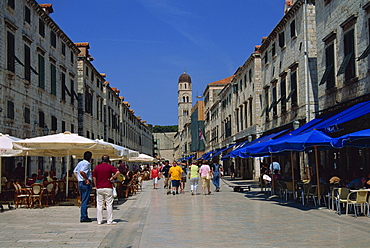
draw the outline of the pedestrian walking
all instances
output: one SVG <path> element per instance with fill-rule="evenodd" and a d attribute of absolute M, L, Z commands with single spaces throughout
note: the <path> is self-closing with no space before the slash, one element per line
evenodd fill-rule
<path fill-rule="evenodd" d="M 196 195 L 197 194 L 197 190 L 199 178 L 199 168 L 197 164 L 196 166 L 196 161 L 193 161 L 191 165 L 189 167 L 189 176 L 191 192 L 192 195 Z"/>
<path fill-rule="evenodd" d="M 157 189 L 158 181 L 159 173 L 159 169 L 158 169 L 156 164 L 153 164 L 153 168 L 151 169 L 150 176 L 151 177 L 153 181 L 153 185 L 154 189 Z"/>
<path fill-rule="evenodd" d="M 217 163 L 213 163 L 212 170 L 213 176 L 212 181 L 215 187 L 216 187 L 215 191 L 218 192 L 219 192 L 220 188 L 220 179 L 222 175 L 223 171 L 222 167 L 221 165 Z"/>
<path fill-rule="evenodd" d="M 167 188 L 167 194 L 169 195 L 171 192 L 171 180 L 169 175 L 169 171 L 171 167 L 171 165 L 170 165 L 168 160 L 165 160 L 164 165 L 162 168 L 161 172 L 164 177 L 164 188 Z"/>
<path fill-rule="evenodd" d="M 172 190 L 172 195 L 179 194 L 178 189 L 180 185 L 181 178 L 182 172 L 183 171 L 181 167 L 177 165 L 177 163 L 178 162 L 174 161 L 171 168 L 170 167 L 169 174 L 170 178 L 171 176 Z"/>
<path fill-rule="evenodd" d="M 199 173 L 202 179 L 202 191 L 205 196 L 206 194 L 206 187 L 208 190 L 208 194 L 211 194 L 210 187 L 210 181 L 212 177 L 212 172 L 209 165 L 208 165 L 206 160 L 203 160 L 203 163 L 199 170 Z"/>
<path fill-rule="evenodd" d="M 186 182 L 187 178 L 187 167 L 186 163 L 181 163 L 182 169 L 181 179 L 180 184 L 180 192 L 184 193 L 185 189 Z"/>
<path fill-rule="evenodd" d="M 235 178 L 235 165 L 233 161 L 230 166 L 230 175 L 232 180 L 236 179 Z"/>
<path fill-rule="evenodd" d="M 87 212 L 90 195 L 92 187 L 92 175 L 90 162 L 92 157 L 92 153 L 90 151 L 86 151 L 84 154 L 84 159 L 77 164 L 74 170 L 74 174 L 78 181 L 78 186 L 80 193 L 81 202 L 80 209 L 80 222 L 92 222 L 92 221 L 88 216 L 88 212 Z"/>
<path fill-rule="evenodd" d="M 113 206 L 112 208 L 114 198 L 113 195 L 113 190 L 112 183 L 117 177 L 120 173 L 120 171 L 110 164 L 109 156 L 105 155 L 102 158 L 102 163 L 96 166 L 94 170 L 93 175 L 94 185 L 96 186 L 97 200 L 96 198 L 97 204 L 97 217 L 98 225 L 102 225 L 104 203 L 105 203 L 107 212 L 107 225 L 117 224 L 113 220 Z"/>

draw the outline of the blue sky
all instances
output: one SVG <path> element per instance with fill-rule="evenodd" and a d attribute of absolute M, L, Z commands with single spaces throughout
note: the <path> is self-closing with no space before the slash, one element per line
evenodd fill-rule
<path fill-rule="evenodd" d="M 285 0 L 123 0 L 48 0 L 44 2 L 38 1 L 38 3 L 52 3 L 54 11 L 51 15 L 53 19 L 74 42 L 90 42 L 90 55 L 95 59 L 92 63 L 98 71 L 107 75 L 106 80 L 110 82 L 111 87 L 116 87 L 130 104 L 136 115 L 154 125 L 177 125 L 177 84 L 179 76 L 185 71 L 192 77 L 193 95 L 193 105 L 197 95 L 202 95 L 207 84 L 230 76 L 240 67 L 254 50 L 255 45 L 260 45 L 263 36 L 268 36 L 283 16 Z"/>

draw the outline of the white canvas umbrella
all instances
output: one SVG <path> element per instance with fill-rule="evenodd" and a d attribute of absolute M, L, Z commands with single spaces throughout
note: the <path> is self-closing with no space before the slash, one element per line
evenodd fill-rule
<path fill-rule="evenodd" d="M 44 156 L 56 156 L 58 157 L 67 156 L 67 172 L 69 171 L 70 159 L 70 155 L 80 156 L 82 157 L 85 151 L 91 151 L 92 153 L 97 152 L 95 153 L 102 152 L 108 155 L 109 152 L 118 153 L 111 145 L 104 144 L 69 132 L 62 133 L 38 137 L 23 140 L 14 142 L 13 145 L 15 149 L 21 149 L 27 151 L 32 151 L 32 153 L 38 152 Z M 66 194 L 68 197 L 68 178 L 67 176 L 66 190 Z"/>
<path fill-rule="evenodd" d="M 139 156 L 138 157 L 134 157 L 128 158 L 128 161 L 131 162 L 154 162 L 156 159 L 155 158 L 145 154 L 139 154 Z"/>
<path fill-rule="evenodd" d="M 16 141 L 21 141 L 22 139 L 11 136 L 7 134 L 4 134 L 0 133 L 0 182 L 2 178 L 2 157 L 22 156 L 25 153 L 21 150 L 17 150 L 13 149 L 13 142 Z M 1 184 L 0 186 L 0 194 L 1 192 Z"/>

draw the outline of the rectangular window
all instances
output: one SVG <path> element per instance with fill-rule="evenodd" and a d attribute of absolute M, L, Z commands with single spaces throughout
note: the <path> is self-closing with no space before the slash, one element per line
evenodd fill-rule
<path fill-rule="evenodd" d="M 245 124 L 245 128 L 249 127 L 248 126 L 248 103 L 246 103 L 248 102 L 244 103 L 244 114 Z"/>
<path fill-rule="evenodd" d="M 38 86 L 43 89 L 45 89 L 45 61 L 44 57 L 40 54 L 38 54 L 38 81 L 39 85 Z"/>
<path fill-rule="evenodd" d="M 250 69 L 249 72 L 249 82 L 252 83 L 253 74 L 252 73 L 252 69 Z"/>
<path fill-rule="evenodd" d="M 7 69 L 12 72 L 14 73 L 15 71 L 15 42 L 14 35 L 10 32 L 8 30 L 7 35 Z"/>
<path fill-rule="evenodd" d="M 7 4 L 10 8 L 15 9 L 15 0 L 8 0 L 7 3 Z"/>
<path fill-rule="evenodd" d="M 39 127 L 43 127 L 41 128 L 45 127 L 45 117 L 44 112 L 40 111 L 39 111 Z"/>
<path fill-rule="evenodd" d="M 51 116 L 51 130 L 53 131 L 57 131 L 57 118 L 55 116 Z"/>
<path fill-rule="evenodd" d="M 279 33 L 279 47 L 282 48 L 285 46 L 285 39 L 284 32 L 280 32 L 282 33 Z"/>
<path fill-rule="evenodd" d="M 297 85 L 297 71 L 293 71 L 291 74 L 290 78 L 291 84 L 291 106 L 294 107 L 298 106 L 298 102 Z"/>
<path fill-rule="evenodd" d="M 264 58 L 264 63 L 267 64 L 268 62 L 268 52 L 266 51 Z"/>
<path fill-rule="evenodd" d="M 286 78 L 285 76 L 281 78 L 280 88 L 281 102 L 281 111 L 282 113 L 286 112 Z"/>
<path fill-rule="evenodd" d="M 31 64 L 30 51 L 30 47 L 25 44 L 24 47 L 24 74 L 25 80 L 30 81 L 31 81 Z"/>
<path fill-rule="evenodd" d="M 74 124 L 71 124 L 71 133 L 74 133 L 75 129 L 74 131 Z"/>
<path fill-rule="evenodd" d="M 252 99 L 250 99 L 249 102 L 249 112 L 250 122 L 250 126 L 254 125 L 253 124 L 253 112 Z"/>
<path fill-rule="evenodd" d="M 70 53 L 70 60 L 71 64 L 74 64 L 74 54 L 72 50 Z"/>
<path fill-rule="evenodd" d="M 272 104 L 273 116 L 276 116 L 277 114 L 277 90 L 276 85 L 274 88 L 273 86 L 272 93 Z"/>
<path fill-rule="evenodd" d="M 24 12 L 24 21 L 28 23 L 29 24 L 31 24 L 31 13 L 30 8 L 29 8 L 26 6 L 25 5 Z"/>
<path fill-rule="evenodd" d="M 62 121 L 62 128 L 61 126 L 62 129 L 63 134 L 66 130 L 66 125 L 65 121 Z"/>
<path fill-rule="evenodd" d="M 266 88 L 265 91 L 265 110 L 264 110 L 266 115 L 265 116 L 267 121 L 269 118 L 269 114 L 268 109 L 270 104 L 269 95 L 269 88 Z"/>
<path fill-rule="evenodd" d="M 14 119 L 15 115 L 14 104 L 15 103 L 11 101 L 7 101 L 7 118 Z"/>
<path fill-rule="evenodd" d="M 54 31 L 50 31 L 50 42 L 52 47 L 56 48 L 56 42 L 57 38 L 56 40 L 56 35 Z"/>
<path fill-rule="evenodd" d="M 354 29 L 352 29 L 344 35 L 344 54 L 345 58 L 348 58 L 348 62 L 346 62 L 347 64 L 345 67 L 345 80 L 349 80 L 355 77 L 355 56 L 354 37 Z"/>
<path fill-rule="evenodd" d="M 240 79 L 239 83 L 239 87 L 241 91 L 242 89 L 243 85 L 242 82 L 243 84 L 242 80 L 243 79 Z"/>
<path fill-rule="evenodd" d="M 236 121 L 235 119 L 236 123 L 236 132 L 237 132 L 241 131 L 239 130 L 240 126 L 239 123 L 240 125 L 239 120 L 239 109 L 236 109 L 235 114 L 236 119 L 235 117 Z"/>
<path fill-rule="evenodd" d="M 89 69 L 90 68 L 86 67 L 86 77 L 90 76 L 89 75 Z"/>
<path fill-rule="evenodd" d="M 65 43 L 62 42 L 61 45 L 61 51 L 62 55 L 64 55 L 65 57 L 66 53 L 66 47 Z"/>
<path fill-rule="evenodd" d="M 71 98 L 71 103 L 73 106 L 75 98 L 74 82 L 71 78 L 70 84 L 70 88 L 71 96 L 70 94 Z"/>
<path fill-rule="evenodd" d="M 293 20 L 290 25 L 290 37 L 292 38 L 296 37 L 296 33 L 295 20 Z"/>
<path fill-rule="evenodd" d="M 243 124 L 244 123 L 243 116 L 243 105 L 241 105 L 240 108 L 240 127 L 242 131 L 244 129 Z"/>
<path fill-rule="evenodd" d="M 51 83 L 51 94 L 56 95 L 56 88 L 57 78 L 56 67 L 55 65 L 51 63 L 50 67 Z"/>
<path fill-rule="evenodd" d="M 94 74 L 92 70 L 91 75 L 91 81 L 93 84 L 94 80 Z"/>
<path fill-rule="evenodd" d="M 272 57 L 276 55 L 276 46 L 275 41 L 272 45 L 271 51 L 272 55 Z"/>
<path fill-rule="evenodd" d="M 66 99 L 66 88 L 65 79 L 66 81 L 65 73 L 62 72 L 61 75 L 61 97 L 64 102 Z"/>
<path fill-rule="evenodd" d="M 332 44 L 325 48 L 325 50 L 326 68 L 323 76 L 320 82 L 320 85 L 325 83 L 326 81 L 326 89 L 330 89 L 334 87 L 335 87 L 335 78 L 334 67 L 335 69 L 334 62 L 334 44 Z"/>
<path fill-rule="evenodd" d="M 39 19 L 39 34 L 43 37 L 45 37 L 45 24 L 43 20 L 41 19 Z"/>
<path fill-rule="evenodd" d="M 26 107 L 24 109 L 24 122 L 26 123 L 30 123 L 30 108 Z"/>

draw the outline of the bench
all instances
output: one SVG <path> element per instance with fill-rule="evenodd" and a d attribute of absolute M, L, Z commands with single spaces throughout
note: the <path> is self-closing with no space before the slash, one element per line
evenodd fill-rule
<path fill-rule="evenodd" d="M 244 190 L 251 191 L 251 185 L 247 184 L 243 185 L 231 186 L 233 188 L 234 192 L 244 192 Z"/>

